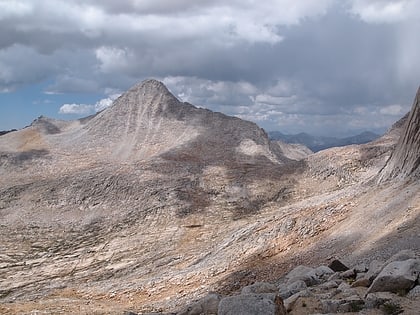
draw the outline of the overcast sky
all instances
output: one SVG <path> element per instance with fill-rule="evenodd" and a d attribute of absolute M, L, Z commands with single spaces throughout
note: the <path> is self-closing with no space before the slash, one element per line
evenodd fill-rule
<path fill-rule="evenodd" d="M 196 105 L 254 121 L 267 130 L 277 130 L 287 133 L 307 132 L 322 135 L 344 136 L 367 130 L 382 132 L 409 110 L 420 82 L 420 0 L 267 0 L 263 1 L 241 0 L 45 0 L 0 0 L 0 130 L 23 127 L 40 115 L 63 119 L 71 119 L 88 115 L 104 108 L 132 85 L 146 78 L 155 78 L 163 81 L 178 98 Z"/>

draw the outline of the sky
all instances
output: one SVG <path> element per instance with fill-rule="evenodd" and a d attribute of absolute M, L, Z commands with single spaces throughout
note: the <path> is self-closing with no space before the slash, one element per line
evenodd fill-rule
<path fill-rule="evenodd" d="M 59 119 L 76 119 L 106 108 L 117 97 L 133 85 L 147 78 L 160 79 L 179 100 L 255 122 L 267 131 L 277 130 L 289 134 L 303 131 L 316 135 L 348 136 L 364 131 L 384 132 L 409 110 L 420 82 L 420 15 L 420 0 L 229 0 L 29 0 L 0 0 L 0 130 L 25 127 L 41 115 Z"/>

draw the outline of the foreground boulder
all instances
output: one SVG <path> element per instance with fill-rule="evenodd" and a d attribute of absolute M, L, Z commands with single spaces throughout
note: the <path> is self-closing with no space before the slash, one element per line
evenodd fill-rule
<path fill-rule="evenodd" d="M 218 310 L 218 315 L 259 315 L 263 314 L 268 315 L 285 315 L 286 311 L 284 306 L 281 297 L 277 295 L 272 293 L 273 294 L 244 294 L 223 298 L 220 302 Z"/>
<path fill-rule="evenodd" d="M 243 294 L 253 294 L 270 293 L 274 293 L 278 292 L 278 291 L 277 287 L 273 284 L 265 282 L 256 282 L 256 283 L 244 287 L 241 292 Z"/>
<path fill-rule="evenodd" d="M 383 314 L 398 314 L 404 311 L 408 314 L 417 314 L 420 307 L 420 295 L 419 274 L 420 260 L 416 252 L 409 250 L 404 250 L 395 254 L 384 263 L 376 260 L 351 267 L 347 271 L 335 272 L 329 267 L 325 266 L 314 268 L 300 265 L 274 283 L 264 282 L 256 282 L 242 288 L 240 295 L 224 297 L 215 293 L 211 293 L 207 296 L 190 305 L 177 315 L 208 315 L 213 314 L 226 315 L 237 314 L 241 315 L 302 314 L 331 314 L 342 313 Z"/>
<path fill-rule="evenodd" d="M 395 261 L 388 264 L 379 274 L 375 279 L 372 284 L 368 289 L 368 293 L 377 292 L 394 292 L 407 291 L 411 289 L 414 285 L 418 278 L 419 273 L 420 269 L 420 260 L 414 259 L 410 259 L 403 261 Z"/>
<path fill-rule="evenodd" d="M 177 315 L 206 315 L 217 314 L 218 312 L 219 303 L 221 299 L 220 295 L 216 293 L 209 293 L 209 294 L 202 298 L 196 302 L 188 306 L 184 309 L 177 313 Z"/>
<path fill-rule="evenodd" d="M 318 277 L 314 268 L 309 267 L 301 265 L 300 265 L 296 267 L 286 275 L 287 284 L 291 284 L 299 280 L 304 281 L 307 286 L 310 286 L 318 284 L 320 282 Z"/>

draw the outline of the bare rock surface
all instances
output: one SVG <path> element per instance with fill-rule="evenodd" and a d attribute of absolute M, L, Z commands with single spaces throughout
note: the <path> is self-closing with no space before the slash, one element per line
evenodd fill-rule
<path fill-rule="evenodd" d="M 267 293 L 265 294 L 243 294 L 235 296 L 227 297 L 221 300 L 219 305 L 218 312 L 219 315 L 234 315 L 238 314 L 249 315 L 257 315 L 261 314 L 274 315 L 285 315 L 286 311 L 284 307 L 282 299 L 278 295 L 274 294 Z"/>
<path fill-rule="evenodd" d="M 381 174 L 380 180 L 384 180 L 395 177 L 403 177 L 412 176 L 418 179 L 420 176 L 420 104 L 420 88 L 419 88 L 406 122 L 404 126 L 402 134 L 391 157 L 382 171 Z"/>
<path fill-rule="evenodd" d="M 135 86 L 116 100 L 112 106 L 96 115 L 75 121 L 62 121 L 40 117 L 29 127 L 0 136 L 0 314 L 60 313 L 75 314 L 170 313 L 204 297 L 211 291 L 217 292 L 217 296 L 231 296 L 243 287 L 258 282 L 287 285 L 278 292 L 293 296 L 297 310 L 322 310 L 321 297 L 331 296 L 345 281 L 340 273 L 331 274 L 324 266 L 336 258 L 350 267 L 375 260 L 385 262 L 401 249 L 412 249 L 417 255 L 420 239 L 420 206 L 419 183 L 410 177 L 376 184 L 377 175 L 392 154 L 402 130 L 398 125 L 388 134 L 372 143 L 332 149 L 308 155 L 270 142 L 265 132 L 253 123 L 195 107 L 179 101 L 157 80 L 147 80 Z M 315 281 L 286 283 L 285 275 L 299 265 L 306 265 Z M 348 299 L 363 288 L 348 285 L 334 300 Z M 365 276 L 372 282 L 382 268 L 382 264 L 375 272 L 368 270 Z"/>
<path fill-rule="evenodd" d="M 285 288 L 289 274 L 282 278 L 275 281 L 280 284 L 277 291 L 255 293 L 250 288 L 271 288 L 269 283 L 256 282 L 252 285 L 242 288 L 241 294 L 225 297 L 220 300 L 217 314 L 287 314 L 330 314 L 396 314 L 416 314 L 420 305 L 420 299 L 418 299 L 418 285 L 410 291 L 399 291 L 389 290 L 393 282 L 402 283 L 396 279 L 388 279 L 380 286 L 374 286 L 377 281 L 382 282 L 385 277 L 381 274 L 376 277 L 371 288 L 363 287 L 354 288 L 350 284 L 353 279 L 349 279 L 344 272 L 337 272 L 335 280 L 326 280 L 321 278 L 317 284 L 310 287 L 303 286 L 294 294 L 290 296 L 283 301 L 277 294 Z M 413 258 L 404 260 L 391 262 L 389 266 L 397 263 L 401 266 L 413 266 Z M 300 271 L 302 276 L 308 273 L 308 269 L 298 266 L 291 273 L 295 278 Z M 383 269 L 388 275 L 390 266 Z M 348 270 L 353 270 L 358 273 L 356 266 Z M 404 252 L 399 252 L 400 257 L 404 256 Z M 418 283 L 418 278 L 411 283 Z M 314 269 L 325 269 L 321 266 Z M 373 292 L 372 287 L 378 290 Z"/>
<path fill-rule="evenodd" d="M 414 259 L 410 259 L 402 261 L 394 261 L 385 266 L 385 268 L 380 272 L 371 285 L 368 290 L 368 293 L 383 291 L 395 292 L 408 291 L 414 287 L 418 279 L 420 271 L 420 260 Z"/>

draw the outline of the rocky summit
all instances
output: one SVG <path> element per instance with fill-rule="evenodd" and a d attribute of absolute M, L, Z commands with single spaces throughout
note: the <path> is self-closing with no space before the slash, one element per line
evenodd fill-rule
<path fill-rule="evenodd" d="M 282 314 L 287 312 L 297 314 L 349 312 L 362 308 L 366 315 L 384 311 L 386 301 L 373 302 L 368 298 L 381 299 L 381 288 L 387 288 L 390 294 L 403 294 L 403 300 L 389 299 L 407 312 L 420 307 L 417 293 L 420 234 L 419 153 L 419 114 L 418 95 L 406 122 L 397 123 L 385 136 L 367 144 L 328 149 L 314 154 L 306 147 L 270 140 L 264 130 L 253 123 L 181 102 L 158 80 L 146 80 L 128 90 L 109 107 L 96 115 L 73 121 L 61 121 L 39 116 L 29 127 L 0 135 L 0 314 L 140 314 L 145 313 L 218 314 Z M 337 260 L 350 270 L 343 271 L 323 266 Z M 411 254 L 388 261 L 401 250 L 408 250 Z M 401 287 L 389 289 L 396 273 Z M 347 287 L 355 283 L 364 288 L 351 290 Z"/>

